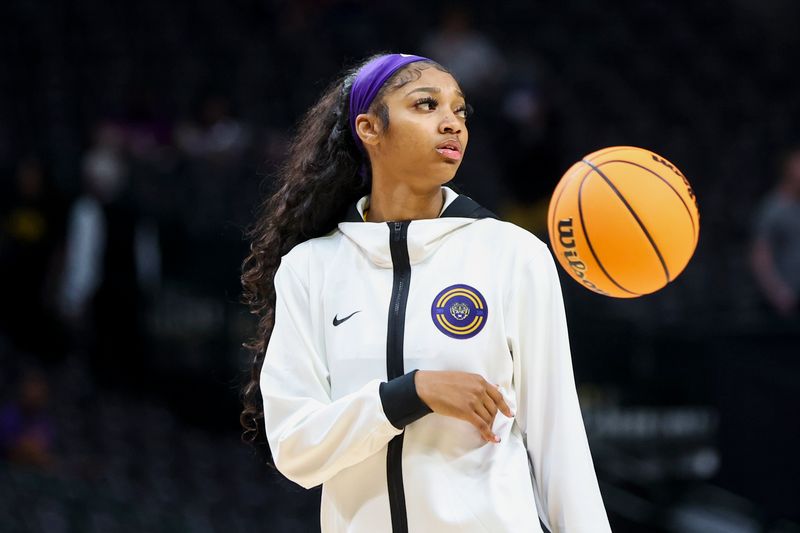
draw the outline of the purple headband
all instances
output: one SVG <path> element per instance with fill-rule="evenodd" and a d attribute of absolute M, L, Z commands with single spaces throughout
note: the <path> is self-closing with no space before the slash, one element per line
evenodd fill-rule
<path fill-rule="evenodd" d="M 370 61 L 359 70 L 353 82 L 350 95 L 349 118 L 351 133 L 356 144 L 364 152 L 363 144 L 355 131 L 355 120 L 358 115 L 366 112 L 383 85 L 396 71 L 409 63 L 428 60 L 428 58 L 414 55 L 400 54 L 387 54 Z"/>

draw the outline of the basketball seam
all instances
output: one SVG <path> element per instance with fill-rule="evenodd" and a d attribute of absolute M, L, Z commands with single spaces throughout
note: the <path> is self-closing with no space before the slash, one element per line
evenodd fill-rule
<path fill-rule="evenodd" d="M 661 263 L 663 269 L 667 279 L 668 284 L 671 280 L 669 270 L 663 257 L 652 237 L 643 223 L 626 199 L 606 175 L 596 166 L 590 162 L 583 160 L 586 164 L 591 166 L 604 180 L 611 188 L 618 197 L 623 203 L 631 214 L 635 219 L 651 245 Z"/>
<path fill-rule="evenodd" d="M 614 147 L 603 149 L 598 150 L 588 155 L 594 155 L 594 157 L 598 157 L 605 156 L 611 153 L 626 150 L 642 150 L 636 147 L 630 146 L 620 146 L 618 147 Z"/>
<path fill-rule="evenodd" d="M 588 164 L 591 168 L 583 177 L 579 186 L 578 195 L 578 212 L 584 237 L 590 251 L 594 259 L 607 278 L 622 291 L 635 296 L 641 296 L 641 294 L 631 291 L 623 287 L 610 275 L 603 265 L 596 253 L 592 245 L 585 225 L 582 207 L 582 191 L 586 178 L 591 174 L 594 169 L 592 165 L 583 160 L 584 163 Z"/>
<path fill-rule="evenodd" d="M 694 218 L 687 204 L 678 191 L 674 188 L 670 182 L 654 171 L 640 164 L 624 160 L 611 160 L 609 161 L 605 161 L 596 165 L 599 167 L 608 163 L 627 163 L 638 167 L 649 172 L 664 182 L 676 195 L 682 203 L 686 210 L 692 225 L 692 233 L 693 239 L 696 243 L 697 239 L 698 233 Z"/>

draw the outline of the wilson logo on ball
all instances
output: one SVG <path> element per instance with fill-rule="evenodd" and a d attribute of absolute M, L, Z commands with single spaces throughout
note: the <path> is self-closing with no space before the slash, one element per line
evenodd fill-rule
<path fill-rule="evenodd" d="M 559 243 L 564 248 L 563 255 L 567 259 L 567 264 L 575 278 L 592 290 L 601 294 L 607 294 L 596 286 L 591 281 L 586 278 L 586 267 L 585 262 L 581 261 L 575 248 L 575 244 L 572 218 L 558 221 Z"/>

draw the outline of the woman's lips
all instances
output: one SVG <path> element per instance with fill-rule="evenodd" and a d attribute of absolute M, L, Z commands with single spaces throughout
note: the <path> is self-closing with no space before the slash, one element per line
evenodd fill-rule
<path fill-rule="evenodd" d="M 460 160 L 462 156 L 461 151 L 455 150 L 448 148 L 437 148 L 436 151 L 440 153 L 444 157 L 448 159 L 455 160 Z"/>

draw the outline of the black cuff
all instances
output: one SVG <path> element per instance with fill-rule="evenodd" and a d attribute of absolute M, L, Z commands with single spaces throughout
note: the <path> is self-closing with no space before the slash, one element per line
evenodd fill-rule
<path fill-rule="evenodd" d="M 379 389 L 380 396 L 384 411 L 389 421 L 398 429 L 402 429 L 407 425 L 432 412 L 432 410 L 418 397 L 414 381 L 416 369 L 404 375 L 380 384 Z"/>

